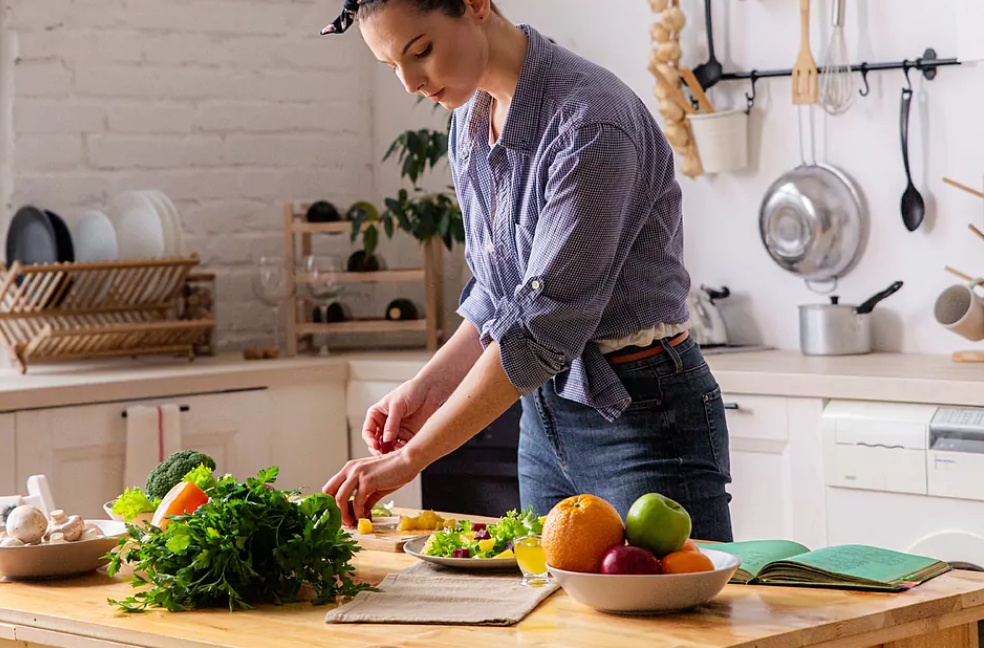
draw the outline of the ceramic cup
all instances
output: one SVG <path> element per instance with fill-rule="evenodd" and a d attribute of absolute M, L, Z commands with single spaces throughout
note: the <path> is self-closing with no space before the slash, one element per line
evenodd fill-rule
<path fill-rule="evenodd" d="M 980 284 L 976 281 L 973 283 L 952 285 L 944 290 L 937 299 L 934 308 L 934 314 L 936 321 L 947 329 L 971 341 L 977 341 L 984 340 L 984 302 L 974 289 Z"/>

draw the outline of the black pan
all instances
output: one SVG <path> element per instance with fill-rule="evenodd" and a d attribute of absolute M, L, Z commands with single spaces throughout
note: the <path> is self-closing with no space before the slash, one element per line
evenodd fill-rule
<path fill-rule="evenodd" d="M 56 263 L 59 259 L 57 237 L 50 219 L 43 211 L 31 206 L 24 206 L 17 211 L 11 222 L 8 232 L 6 246 L 6 256 L 8 267 L 15 261 L 19 261 L 24 265 L 51 263 Z"/>

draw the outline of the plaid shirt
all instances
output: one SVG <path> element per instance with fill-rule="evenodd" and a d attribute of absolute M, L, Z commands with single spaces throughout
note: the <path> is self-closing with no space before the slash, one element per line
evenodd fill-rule
<path fill-rule="evenodd" d="M 628 393 L 594 341 L 623 337 L 660 323 L 676 324 L 688 321 L 686 298 L 691 282 L 682 262 L 683 238 L 680 188 L 675 178 L 671 148 L 643 101 L 612 73 L 554 44 L 526 25 L 520 27 L 529 35 L 527 57 L 498 142 L 489 147 L 490 95 L 480 90 L 469 103 L 453 111 L 448 157 L 466 228 L 466 259 L 473 276 L 462 292 L 458 313 L 477 327 L 483 347 L 495 340 L 500 346 L 503 367 L 512 384 L 525 396 L 552 378 L 558 395 L 597 409 L 608 421 L 615 420 L 631 402 Z"/>

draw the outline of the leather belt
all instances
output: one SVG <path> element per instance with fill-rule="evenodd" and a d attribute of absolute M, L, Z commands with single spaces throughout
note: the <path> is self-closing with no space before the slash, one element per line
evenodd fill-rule
<path fill-rule="evenodd" d="M 618 350 L 605 356 L 610 364 L 623 364 L 649 358 L 665 351 L 662 340 L 656 340 L 652 344 L 637 351 Z M 669 345 L 675 347 L 685 341 L 689 338 L 689 331 L 685 331 L 669 340 Z"/>

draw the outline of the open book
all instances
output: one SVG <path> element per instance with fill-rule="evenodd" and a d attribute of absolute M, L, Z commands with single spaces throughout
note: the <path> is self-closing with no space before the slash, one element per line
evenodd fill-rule
<path fill-rule="evenodd" d="M 934 559 L 865 545 L 839 545 L 811 551 L 804 545 L 788 540 L 756 540 L 721 544 L 697 543 L 702 547 L 732 554 L 741 559 L 741 564 L 730 582 L 744 584 L 804 586 L 890 591 L 908 589 L 944 573 L 952 569 L 948 563 Z"/>

